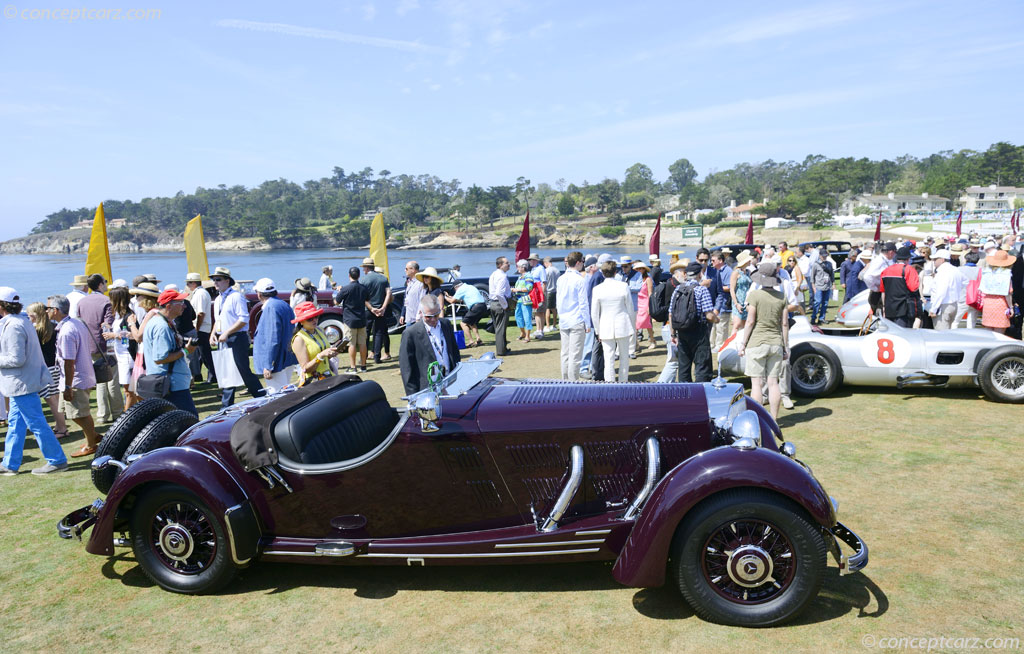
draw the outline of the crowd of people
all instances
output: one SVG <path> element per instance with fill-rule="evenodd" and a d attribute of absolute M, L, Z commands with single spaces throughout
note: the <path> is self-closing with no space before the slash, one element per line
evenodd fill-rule
<path fill-rule="evenodd" d="M 221 406 L 230 406 L 242 385 L 252 398 L 344 372 L 355 374 L 391 359 L 389 328 L 404 323 L 398 364 L 407 394 L 427 387 L 432 363 L 447 374 L 460 362 L 460 348 L 482 346 L 480 320 L 489 315 L 499 357 L 513 353 L 506 337 L 509 320 L 514 320 L 522 343 L 559 333 L 561 378 L 566 380 L 595 379 L 626 382 L 640 343 L 657 349 L 654 322 L 658 322 L 667 357 L 657 381 L 709 381 L 713 374 L 712 353 L 736 337 L 753 393 L 777 416 L 781 407 L 791 408 L 788 331 L 793 314 L 806 314 L 813 325 L 828 322 L 829 303 L 842 291 L 846 300 L 866 291 L 872 313 L 908 328 L 954 329 L 966 315 L 966 324 L 1020 336 L 1024 267 L 1019 236 L 982 241 L 974 237 L 864 244 L 851 250 L 836 272 L 829 251 L 808 246 L 791 249 L 787 243 L 738 251 L 698 249 L 693 262 L 673 251 L 666 270 L 657 254 L 643 259 L 570 251 L 560 271 L 553 260 L 534 254 L 515 262 L 517 274 L 510 278 L 511 260 L 498 256 L 486 292 L 463 280 L 458 266 L 448 273 L 449 290 L 436 269 L 408 261 L 402 306 L 392 311 L 395 298 L 388 279 L 369 257 L 348 270 L 347 283 L 335 282 L 331 265 L 323 268 L 319 285 L 299 277 L 285 301 L 271 278 L 258 279 L 254 287 L 261 309 L 250 352 L 250 305 L 227 268 L 217 267 L 206 281 L 197 271 L 186 275 L 183 291 L 150 275 L 109 282 L 101 274 L 74 277 L 71 292 L 24 306 L 15 288 L 0 287 L 0 388 L 8 429 L 0 475 L 13 475 L 19 470 L 26 431 L 35 435 L 46 462 L 32 472 L 43 475 L 68 468 L 58 439 L 67 435 L 69 419 L 83 431 L 86 442 L 71 457 L 94 455 L 100 439 L 96 425 L 108 424 L 141 399 L 161 396 L 182 410 L 198 414 L 191 390 L 199 382 L 221 387 Z M 316 292 L 330 292 L 341 313 L 341 337 L 330 338 L 321 325 L 324 307 Z M 463 305 L 460 334 L 445 316 L 445 306 Z M 42 401 L 51 409 L 53 428 L 44 419 Z"/>

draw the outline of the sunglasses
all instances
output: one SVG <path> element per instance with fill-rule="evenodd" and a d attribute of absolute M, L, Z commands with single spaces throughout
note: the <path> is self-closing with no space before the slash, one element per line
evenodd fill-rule
<path fill-rule="evenodd" d="M 705 258 L 698 258 L 697 261 L 699 263 L 707 263 L 709 259 Z"/>
<path fill-rule="evenodd" d="M 210 279 L 215 282 L 219 281 L 223 281 L 227 279 L 227 278 L 219 276 L 211 276 Z"/>
<path fill-rule="evenodd" d="M 438 318 L 439 316 L 439 314 L 422 314 L 423 318 Z"/>

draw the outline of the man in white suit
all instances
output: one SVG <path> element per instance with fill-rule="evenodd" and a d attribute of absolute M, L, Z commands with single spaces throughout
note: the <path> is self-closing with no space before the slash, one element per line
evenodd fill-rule
<path fill-rule="evenodd" d="M 628 382 L 629 360 L 628 350 L 630 339 L 635 330 L 636 314 L 628 284 L 614 278 L 617 265 L 614 261 L 608 261 L 601 265 L 600 272 L 605 279 L 600 285 L 594 287 L 591 303 L 591 314 L 596 336 L 601 341 L 605 362 L 605 381 L 614 381 L 613 361 L 617 352 L 619 359 L 619 370 L 618 381 Z"/>

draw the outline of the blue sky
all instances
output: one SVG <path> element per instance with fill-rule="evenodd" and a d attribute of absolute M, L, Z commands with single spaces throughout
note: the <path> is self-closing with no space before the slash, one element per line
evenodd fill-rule
<path fill-rule="evenodd" d="M 881 158 L 1024 141 L 1021 118 L 1024 2 L 613 2 L 397 1 L 200 3 L 135 0 L 125 6 L 160 10 L 147 20 L 33 18 L 33 9 L 116 9 L 120 0 L 33 3 L 26 0 L 5 0 L 0 27 L 0 147 L 0 239 L 24 234 L 48 212 L 94 204 L 106 198 L 137 199 L 226 184 L 254 185 L 280 176 L 297 182 L 328 176 L 334 167 L 434 174 L 470 185 L 511 184 L 520 174 L 536 182 L 596 182 L 643 161 L 663 180 L 670 162 L 686 156 L 702 175 L 744 161 L 801 159 L 808 154 Z"/>

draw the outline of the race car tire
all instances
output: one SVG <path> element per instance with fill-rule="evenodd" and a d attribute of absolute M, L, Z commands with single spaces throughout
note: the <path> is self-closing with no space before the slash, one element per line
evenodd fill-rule
<path fill-rule="evenodd" d="M 110 456 L 119 461 L 123 460 L 129 447 L 142 429 L 156 418 L 175 409 L 173 403 L 160 398 L 148 398 L 137 403 L 121 414 L 107 431 L 98 445 L 95 457 Z M 119 471 L 114 465 L 99 469 L 91 469 L 91 478 L 94 485 L 101 493 L 106 494 L 110 489 Z"/>
<path fill-rule="evenodd" d="M 214 592 L 230 581 L 236 574 L 236 568 L 232 563 L 224 527 L 214 512 L 197 496 L 186 488 L 170 484 L 165 484 L 147 489 L 136 501 L 131 518 L 131 544 L 136 558 L 146 575 L 161 587 L 173 592 L 188 594 L 204 594 Z"/>
<path fill-rule="evenodd" d="M 157 417 L 142 429 L 128 447 L 125 453 L 125 458 L 139 454 L 143 454 L 156 449 L 172 446 L 184 431 L 198 422 L 196 415 L 188 411 L 180 410 L 174 410 Z"/>
<path fill-rule="evenodd" d="M 979 363 L 977 372 L 979 383 L 985 395 L 992 401 L 1007 403 L 1024 403 L 1024 347 L 1016 345 L 1005 345 L 994 349 L 985 354 Z"/>
<path fill-rule="evenodd" d="M 805 397 L 819 397 L 828 395 L 835 391 L 841 381 L 842 369 L 838 358 L 830 348 L 814 343 L 806 342 L 800 343 L 793 347 L 790 353 L 791 377 L 791 385 L 793 393 Z"/>
<path fill-rule="evenodd" d="M 703 619 L 724 624 L 748 627 L 775 626 L 795 617 L 818 593 L 825 575 L 827 546 L 821 529 L 797 504 L 765 490 L 735 489 L 715 495 L 700 504 L 686 516 L 675 535 L 671 551 L 673 576 L 684 598 L 698 616 Z"/>

